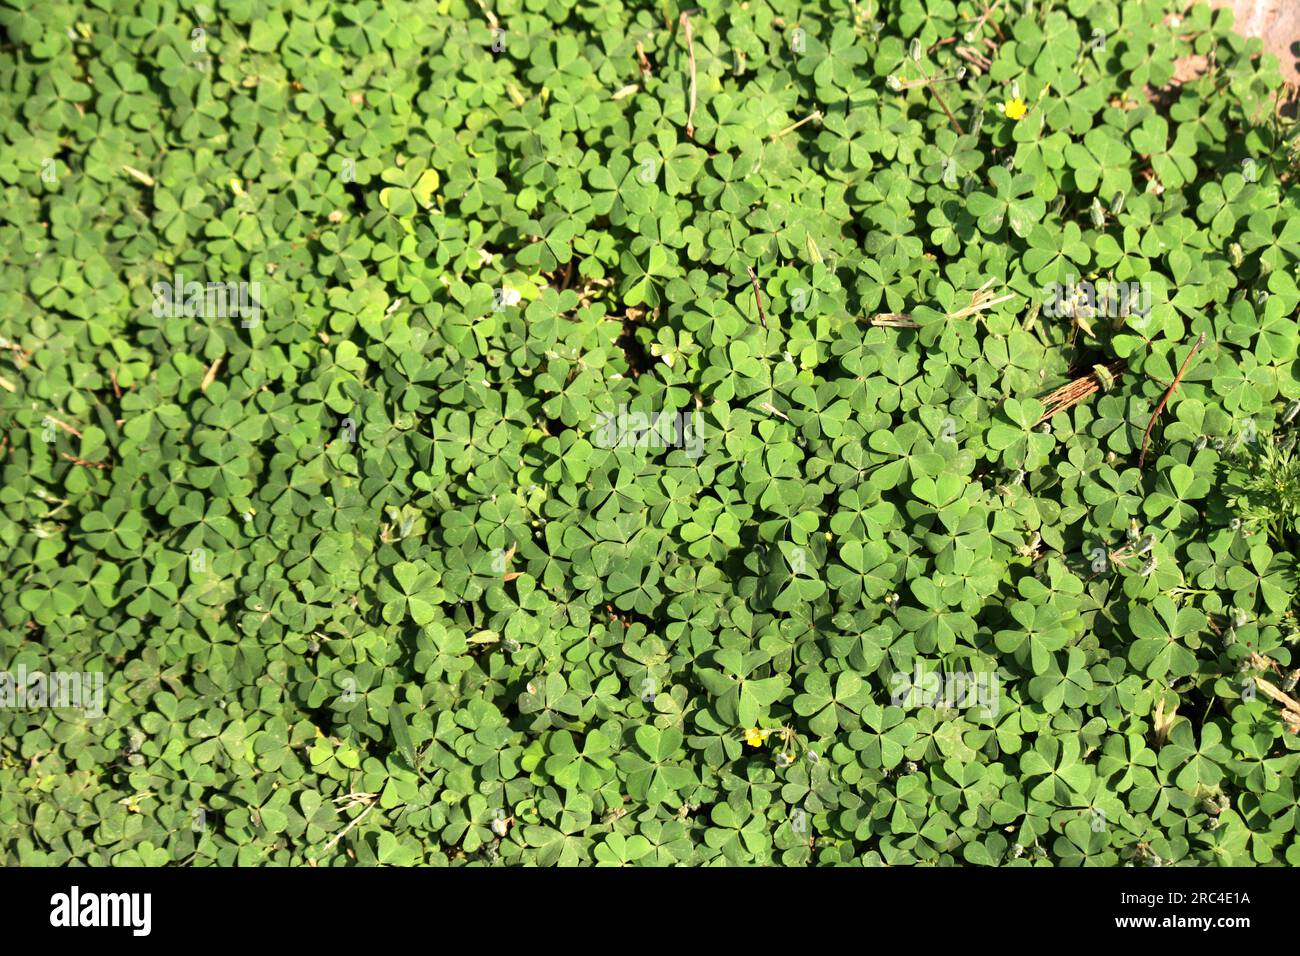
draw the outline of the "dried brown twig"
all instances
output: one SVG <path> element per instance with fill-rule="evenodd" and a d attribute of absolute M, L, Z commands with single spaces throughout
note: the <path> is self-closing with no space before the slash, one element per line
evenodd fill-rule
<path fill-rule="evenodd" d="M 958 135 L 965 135 L 964 130 L 936 87 L 943 77 L 931 77 L 928 72 L 921 66 L 919 61 L 914 61 L 917 69 L 925 77 L 926 85 L 945 114 Z"/>
<path fill-rule="evenodd" d="M 111 467 L 109 463 L 103 462 L 94 462 L 73 456 L 65 452 L 61 456 L 75 465 L 93 468 L 103 470 Z"/>
<path fill-rule="evenodd" d="M 767 325 L 765 315 L 763 308 L 757 273 L 752 266 L 747 266 L 747 270 L 752 283 L 755 298 L 759 316 L 763 327 L 766 331 Z"/>
<path fill-rule="evenodd" d="M 1143 467 L 1151 432 L 1157 419 L 1163 410 L 1168 400 L 1180 382 L 1192 358 L 1204 342 L 1206 337 L 1205 333 L 1201 333 L 1179 369 L 1177 374 L 1152 415 L 1144 434 L 1139 460 L 1139 470 Z"/>

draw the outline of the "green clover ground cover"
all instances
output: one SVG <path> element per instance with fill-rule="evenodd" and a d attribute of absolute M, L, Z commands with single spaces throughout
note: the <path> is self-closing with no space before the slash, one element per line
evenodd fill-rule
<path fill-rule="evenodd" d="M 675 3 L 239 0 L 230 3 L 1 0 L 0 461 L 0 859 L 21 864 L 1297 864 L 1296 544 L 1300 536 L 1297 333 L 1300 226 L 1293 131 L 1278 114 L 1279 64 L 1231 32 L 1228 15 L 1162 0 L 945 0 L 707 2 L 684 18 Z M 52 673 L 102 679 L 102 715 L 42 682 Z M 1178 61 L 1200 63 L 1187 82 L 1171 83 Z"/>

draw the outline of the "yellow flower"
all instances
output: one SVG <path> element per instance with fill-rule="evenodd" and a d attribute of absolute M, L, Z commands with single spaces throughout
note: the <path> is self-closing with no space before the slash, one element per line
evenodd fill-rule
<path fill-rule="evenodd" d="M 1027 112 L 1028 108 L 1025 102 L 1018 97 L 1008 100 L 1004 105 L 1004 112 L 1007 117 L 1013 120 L 1020 120 Z"/>
<path fill-rule="evenodd" d="M 756 727 L 748 729 L 745 733 L 745 742 L 749 745 L 755 747 L 761 746 L 765 743 L 770 731 L 765 731 Z"/>

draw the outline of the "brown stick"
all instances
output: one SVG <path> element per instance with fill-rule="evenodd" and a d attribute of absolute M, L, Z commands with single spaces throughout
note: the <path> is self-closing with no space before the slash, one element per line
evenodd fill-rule
<path fill-rule="evenodd" d="M 761 322 L 765 330 L 767 329 L 766 321 L 761 298 L 758 277 L 753 267 L 747 266 L 748 273 L 751 279 L 757 307 Z"/>
<path fill-rule="evenodd" d="M 688 46 L 690 75 L 688 120 L 686 130 L 687 137 L 693 139 L 694 130 L 693 117 L 696 110 L 697 94 L 697 83 L 696 64 L 693 46 L 693 39 L 689 16 L 689 12 L 683 12 L 680 17 L 680 21 L 684 28 L 686 41 Z"/>
<path fill-rule="evenodd" d="M 936 100 L 947 116 L 950 122 L 959 135 L 965 135 L 962 127 L 946 103 L 935 85 L 932 82 L 929 87 Z"/>
<path fill-rule="evenodd" d="M 67 453 L 61 453 L 61 457 L 71 462 L 76 465 L 100 469 L 106 469 L 110 467 L 109 463 L 93 462 L 73 456 Z"/>
<path fill-rule="evenodd" d="M 959 135 L 965 135 L 963 129 L 937 89 L 937 82 L 943 78 L 931 78 L 928 72 L 922 68 L 918 60 L 915 65 L 925 78 L 927 86 Z"/>
<path fill-rule="evenodd" d="M 1192 358 L 1204 342 L 1206 335 L 1202 332 L 1188 354 L 1173 381 L 1168 388 L 1154 412 L 1149 422 L 1145 432 L 1139 459 L 1139 470 L 1143 468 L 1145 456 L 1153 427 L 1171 395 L 1178 385 L 1186 370 Z"/>

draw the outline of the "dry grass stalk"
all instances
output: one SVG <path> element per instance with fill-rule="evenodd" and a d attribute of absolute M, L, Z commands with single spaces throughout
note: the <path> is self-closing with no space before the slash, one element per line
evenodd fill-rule
<path fill-rule="evenodd" d="M 681 13 L 680 22 L 683 27 L 689 55 L 689 107 L 686 130 L 687 137 L 693 140 L 694 128 L 693 118 L 696 112 L 697 98 L 697 74 L 692 32 L 690 20 L 690 11 Z"/>
<path fill-rule="evenodd" d="M 201 383 L 201 392 L 205 393 L 214 380 L 222 363 L 222 356 L 218 356 L 210 365 Z"/>
<path fill-rule="evenodd" d="M 997 305 L 1015 298 L 1015 294 L 1007 294 L 996 297 L 991 291 L 991 287 L 996 279 L 990 278 L 986 283 L 972 293 L 970 304 L 964 308 L 947 314 L 947 319 L 961 319 L 991 308 Z"/>
<path fill-rule="evenodd" d="M 82 433 L 74 427 L 58 419 L 51 415 L 46 417 L 50 423 L 54 425 L 68 433 L 73 435 L 79 439 L 83 438 Z"/>
<path fill-rule="evenodd" d="M 868 320 L 871 325 L 885 327 L 912 328 L 918 328 L 919 324 L 911 319 L 910 314 L 896 313 L 886 313 L 876 315 Z"/>
<path fill-rule="evenodd" d="M 991 278 L 971 294 L 970 303 L 966 306 L 946 314 L 947 320 L 960 320 L 978 314 L 1004 302 L 1011 301 L 1017 297 L 1013 294 L 997 295 L 990 290 L 996 280 Z M 881 313 L 869 319 L 870 324 L 877 326 L 907 328 L 918 328 L 920 324 L 913 320 L 910 313 Z"/>
<path fill-rule="evenodd" d="M 960 46 L 956 48 L 956 53 L 970 64 L 975 69 L 978 74 L 988 71 L 991 67 L 991 60 L 972 48 Z"/>
<path fill-rule="evenodd" d="M 1102 390 L 1109 390 L 1108 377 L 1113 384 L 1113 377 L 1125 367 L 1124 361 L 1117 361 L 1105 366 L 1095 366 L 1093 372 L 1072 381 L 1050 393 L 1041 400 L 1047 408 L 1036 424 L 1040 424 L 1058 413 L 1069 409 Z"/>

